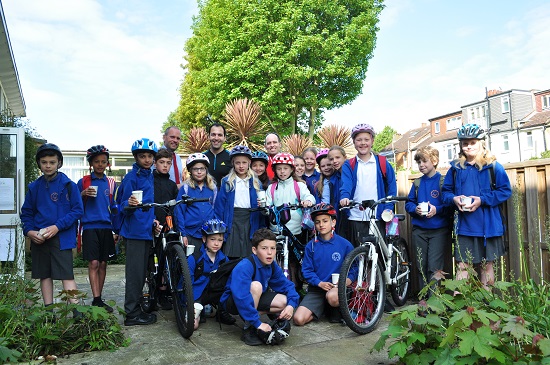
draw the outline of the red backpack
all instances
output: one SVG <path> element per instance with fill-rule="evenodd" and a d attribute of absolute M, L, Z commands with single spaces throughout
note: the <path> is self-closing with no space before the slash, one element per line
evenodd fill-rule
<path fill-rule="evenodd" d="M 380 155 L 376 154 L 378 155 L 374 155 L 378 162 L 378 166 L 383 178 L 384 187 L 385 191 L 385 196 L 389 195 L 388 194 L 387 168 L 387 160 L 385 156 Z M 355 169 L 357 162 L 357 156 L 354 157 L 347 160 L 349 161 L 352 171 Z"/>

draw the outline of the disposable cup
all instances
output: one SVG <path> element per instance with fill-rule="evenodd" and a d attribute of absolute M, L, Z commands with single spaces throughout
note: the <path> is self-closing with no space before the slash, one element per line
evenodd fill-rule
<path fill-rule="evenodd" d="M 257 196 L 261 207 L 265 207 L 266 201 L 266 195 L 265 191 L 261 191 L 263 190 L 259 191 L 258 190 Z"/>
<path fill-rule="evenodd" d="M 428 202 L 421 202 L 419 204 L 421 211 L 422 215 L 427 215 L 429 211 L 429 206 Z"/>
<path fill-rule="evenodd" d="M 200 316 L 201 312 L 203 309 L 203 305 L 199 303 L 194 303 L 194 315 L 195 319 L 198 319 Z"/>
<path fill-rule="evenodd" d="M 93 195 L 90 196 L 94 197 L 97 197 L 98 191 L 98 186 L 90 186 L 88 187 L 94 191 Z"/>
<path fill-rule="evenodd" d="M 382 213 L 381 217 L 384 222 L 390 222 L 392 219 L 394 215 L 393 216 L 393 211 L 389 209 L 385 209 Z"/>
<path fill-rule="evenodd" d="M 138 201 L 140 205 L 142 203 L 143 195 L 143 191 L 141 190 L 135 190 L 137 191 L 132 191 L 132 194 Z"/>
<path fill-rule="evenodd" d="M 195 245 L 188 245 L 186 248 L 186 255 L 189 256 L 193 254 L 195 249 Z"/>
<path fill-rule="evenodd" d="M 332 276 L 332 284 L 337 285 L 339 280 L 339 274 L 337 273 L 333 273 Z"/>
<path fill-rule="evenodd" d="M 464 204 L 465 204 L 462 209 L 464 211 L 469 211 L 472 209 L 468 208 L 465 208 L 465 206 L 468 206 L 472 204 L 473 202 L 473 198 L 469 197 L 462 197 L 461 199 L 461 203 Z"/>

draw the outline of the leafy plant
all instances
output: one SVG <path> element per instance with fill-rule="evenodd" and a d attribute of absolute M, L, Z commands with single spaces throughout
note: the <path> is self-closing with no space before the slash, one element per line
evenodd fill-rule
<path fill-rule="evenodd" d="M 199 152 L 203 152 L 209 148 L 209 140 L 208 135 L 204 127 L 193 127 L 186 133 L 186 138 L 182 144 L 181 150 L 185 153 L 190 154 Z"/>
<path fill-rule="evenodd" d="M 327 125 L 320 130 L 317 134 L 321 141 L 323 147 L 329 148 L 335 145 L 340 146 L 345 149 L 349 150 L 353 148 L 353 144 L 351 140 L 351 130 L 347 127 L 339 125 Z"/>
<path fill-rule="evenodd" d="M 421 291 L 420 295 L 424 295 L 429 290 L 433 291 L 428 300 L 421 300 L 418 304 L 410 305 L 392 314 L 388 328 L 374 346 L 374 350 L 381 351 L 390 339 L 389 358 L 398 357 L 404 364 L 550 364 L 550 301 L 548 285 L 534 285 L 532 281 L 496 282 L 492 292 L 485 289 L 472 272 L 470 278 L 463 280 L 445 280 L 442 275 L 439 286 L 433 286 L 435 281 Z"/>
<path fill-rule="evenodd" d="M 232 147 L 238 145 L 244 145 L 256 150 L 262 149 L 263 145 L 254 142 L 254 137 L 262 137 L 265 135 L 266 127 L 265 123 L 261 122 L 262 109 L 259 104 L 252 100 L 246 98 L 234 100 L 226 104 L 225 114 L 226 124 L 226 135 L 231 136 L 236 136 L 232 141 L 228 141 L 228 147 Z"/>
<path fill-rule="evenodd" d="M 312 140 L 307 137 L 303 135 L 297 134 L 293 134 L 283 137 L 282 140 L 283 150 L 288 152 L 295 156 L 301 155 L 305 149 L 312 146 L 313 144 Z"/>

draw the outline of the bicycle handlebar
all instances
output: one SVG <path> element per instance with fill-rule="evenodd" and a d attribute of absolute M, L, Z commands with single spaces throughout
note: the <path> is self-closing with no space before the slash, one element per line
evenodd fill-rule
<path fill-rule="evenodd" d="M 148 209 L 154 207 L 166 208 L 170 208 L 176 206 L 180 204 L 191 204 L 199 202 L 205 202 L 210 201 L 210 198 L 192 198 L 187 195 L 183 195 L 181 199 L 179 200 L 172 199 L 167 202 L 163 203 L 151 203 L 141 204 L 134 206 L 125 206 L 123 210 L 127 210 Z"/>
<path fill-rule="evenodd" d="M 368 208 L 372 209 L 376 207 L 378 205 L 388 203 L 395 203 L 399 201 L 407 201 L 409 197 L 397 196 L 387 196 L 389 197 L 382 198 L 378 200 L 363 200 L 362 202 L 352 201 L 347 205 L 349 206 L 341 207 L 339 210 L 341 211 L 346 209 L 350 209 L 356 206 L 360 205 L 364 208 Z"/>

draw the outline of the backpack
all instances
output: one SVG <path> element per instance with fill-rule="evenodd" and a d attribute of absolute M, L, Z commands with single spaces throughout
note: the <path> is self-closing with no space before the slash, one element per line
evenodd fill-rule
<path fill-rule="evenodd" d="M 119 185 L 116 190 L 114 194 L 113 203 L 111 210 L 110 208 L 111 216 L 111 220 L 113 232 L 119 234 L 123 224 L 125 216 L 119 208 L 122 202 L 122 194 L 119 194 L 120 186 L 122 185 Z"/>
<path fill-rule="evenodd" d="M 284 204 L 276 208 L 279 214 L 279 223 L 283 225 L 289 222 L 291 218 L 291 213 L 289 209 L 281 209 L 286 205 Z M 300 191 L 297 181 L 293 180 L 294 189 L 299 203 L 300 203 Z M 278 185 L 278 181 L 275 181 L 271 186 L 270 192 L 272 197 L 272 202 L 274 202 L 274 194 L 276 189 Z M 277 220 L 273 211 L 270 209 L 269 216 L 269 221 L 275 226 Z"/>
<path fill-rule="evenodd" d="M 414 179 L 413 183 L 415 190 L 415 197 L 418 198 L 418 190 L 420 185 L 421 179 L 421 177 Z M 440 177 L 440 181 L 439 185 L 440 191 L 440 193 L 444 182 L 445 176 L 441 175 Z"/>
<path fill-rule="evenodd" d="M 387 168 L 386 164 L 387 160 L 385 156 L 376 154 L 374 158 L 377 158 L 378 164 L 377 164 L 382 175 L 385 192 L 385 197 L 386 195 L 387 197 L 388 193 L 389 186 L 387 178 Z M 352 171 L 355 169 L 357 162 L 357 156 L 354 157 L 347 160 L 349 161 Z"/>

